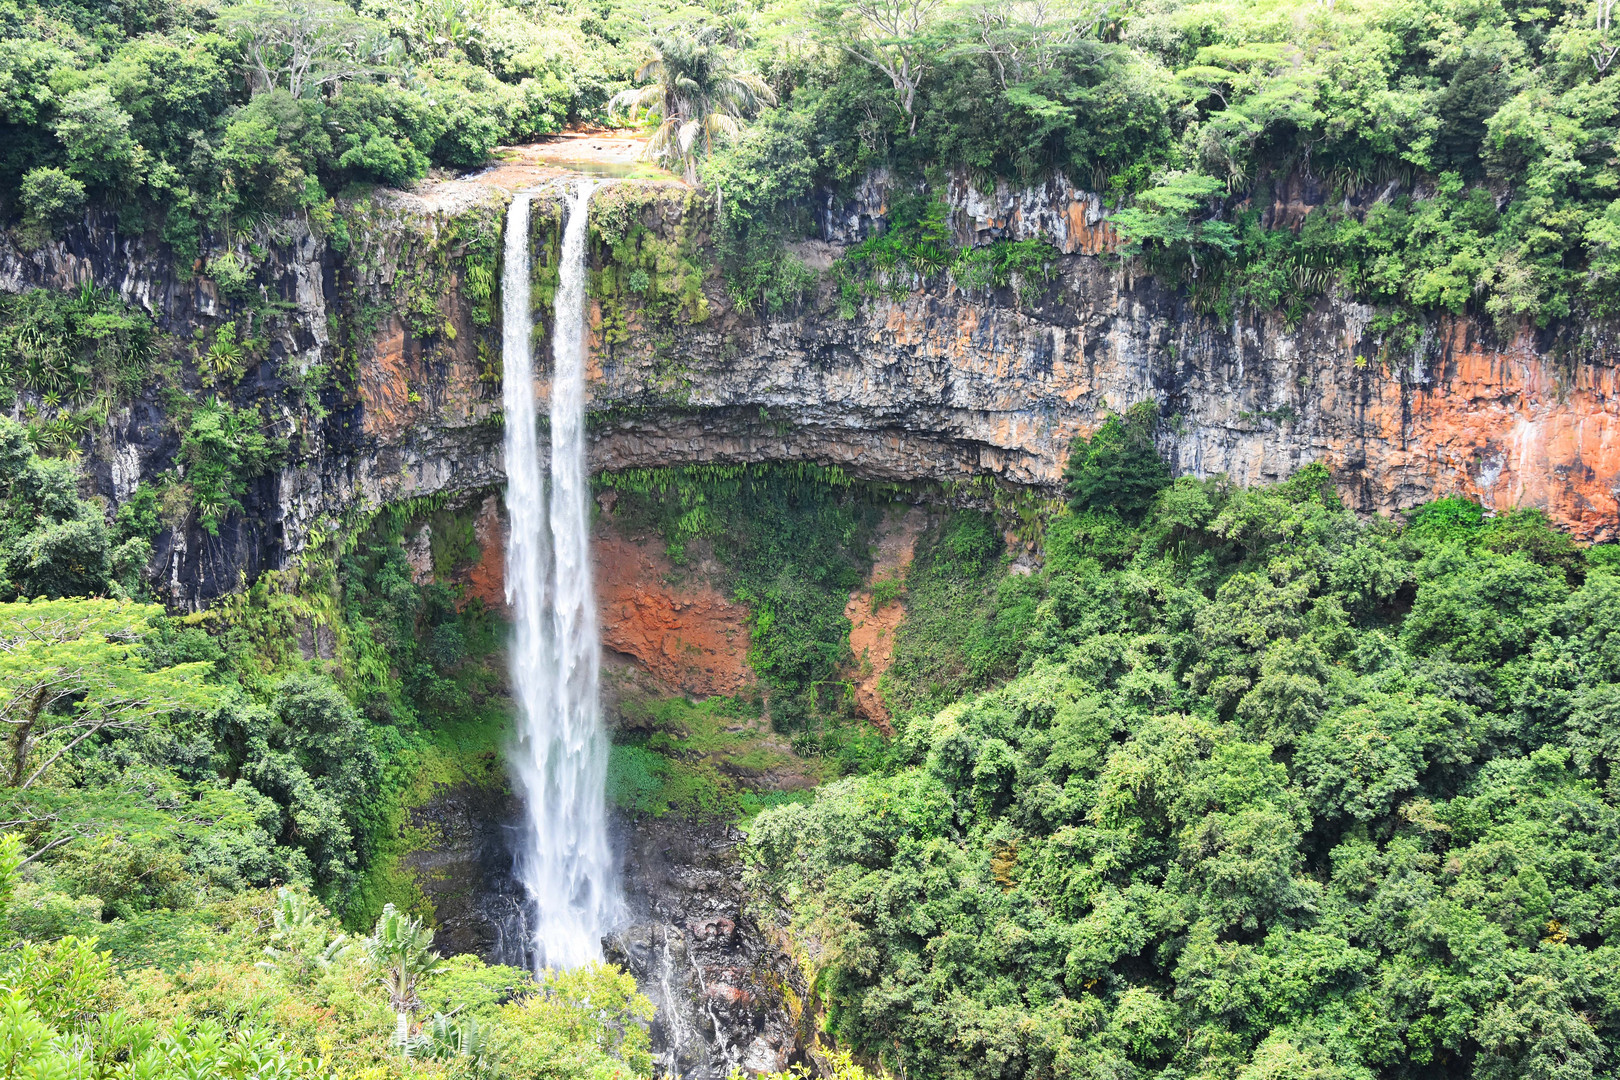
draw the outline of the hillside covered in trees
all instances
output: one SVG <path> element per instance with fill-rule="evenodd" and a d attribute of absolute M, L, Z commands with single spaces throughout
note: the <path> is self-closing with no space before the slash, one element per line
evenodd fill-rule
<path fill-rule="evenodd" d="M 74 220 L 88 204 L 116 210 L 125 229 L 153 229 L 223 282 L 251 271 L 254 247 L 289 212 L 336 228 L 329 199 L 354 183 L 406 184 L 431 169 L 481 165 L 495 148 L 575 124 L 647 118 L 670 165 L 730 193 L 733 277 L 743 283 L 783 271 L 776 241 L 804 234 L 804 199 L 814 187 L 848 185 L 880 167 L 925 186 L 952 168 L 1026 183 L 1057 171 L 1106 197 L 1126 247 L 1214 311 L 1253 305 L 1292 311 L 1333 287 L 1379 305 L 1393 334 L 1430 311 L 1473 312 L 1507 330 L 1573 315 L 1607 317 L 1616 307 L 1615 50 L 1608 3 L 1476 4 L 1442 0 L 1107 2 L 948 3 L 944 0 L 682 4 L 667 0 L 581 2 L 255 0 L 241 5 L 159 0 L 107 6 L 86 0 L 10 1 L 0 13 L 0 200 L 42 234 Z M 925 205 L 902 211 L 881 263 L 937 270 L 937 236 Z M 1316 213 L 1268 213 L 1304 182 L 1317 192 Z"/>
<path fill-rule="evenodd" d="M 1051 522 L 1040 576 L 1007 574 L 996 534 L 979 515 L 958 513 L 927 539 L 905 580 L 908 610 L 885 691 L 898 712 L 886 755 L 868 772 L 820 788 L 814 804 L 769 810 L 751 830 L 752 874 L 811 955 L 831 1032 L 901 1076 L 1498 1077 L 1604 1075 L 1620 1043 L 1614 982 L 1615 816 L 1612 765 L 1620 568 L 1613 545 L 1580 550 L 1530 510 L 1486 520 L 1474 503 L 1442 499 L 1397 522 L 1362 523 L 1343 509 L 1319 466 L 1269 489 L 1155 476 L 1118 422 L 1079 450 L 1072 471 L 1076 508 Z"/>
<path fill-rule="evenodd" d="M 320 425 L 348 427 L 365 340 L 386 313 L 416 342 L 454 340 L 438 301 L 461 289 L 471 336 L 498 330 L 498 205 L 448 225 L 398 294 L 343 292 L 321 363 L 277 366 L 266 340 L 291 303 L 261 286 L 272 248 L 307 234 L 338 259 L 367 242 L 371 193 L 497 163 L 502 147 L 589 125 L 633 125 L 713 235 L 658 240 L 618 203 L 587 256 L 636 255 L 590 282 L 625 338 L 632 295 L 689 324 L 725 297 L 737 318 L 798 309 L 825 283 L 830 322 L 935 281 L 1009 289 L 1009 306 L 1056 277 L 1057 251 L 1039 238 L 960 248 L 942 195 L 953 177 L 1030 186 L 1059 175 L 1102 198 L 1117 248 L 1098 257 L 1147 272 L 1213 324 L 1259 311 L 1291 327 L 1327 295 L 1365 303 L 1370 335 L 1397 356 L 1452 314 L 1504 339 L 1537 330 L 1600 358 L 1620 302 L 1620 40 L 1610 2 L 1498 4 L 1489 0 L 784 0 L 246 0 L 0 0 L 0 225 L 18 262 L 94 227 L 146 239 L 219 302 L 219 318 L 181 337 L 101 282 L 0 294 L 0 1065 L 10 1077 L 616 1080 L 652 1072 L 652 1003 L 615 967 L 537 973 L 432 951 L 435 909 L 407 857 L 441 839 L 418 809 L 456 785 L 507 794 L 507 623 L 463 572 L 495 553 L 470 489 L 322 519 L 287 567 L 243 579 L 207 610 L 165 610 L 155 544 L 170 533 L 220 545 Z M 613 749 L 607 791 L 622 821 L 681 819 L 742 831 L 751 916 L 791 953 L 794 1004 L 836 1078 L 1589 1078 L 1620 1068 L 1620 791 L 1620 551 L 1578 544 L 1537 512 L 1443 498 L 1382 519 L 1352 514 L 1321 464 L 1270 486 L 1170 475 L 1154 439 L 1179 421 L 1149 405 L 1110 414 L 1071 447 L 1061 489 L 867 480 L 802 462 L 620 472 L 593 481 L 678 575 L 704 560 L 747 636 L 748 685 L 734 697 L 646 702 Z M 801 259 L 825 201 L 881 173 L 892 185 L 883 223 L 821 265 Z M 849 604 L 863 587 L 872 611 L 900 609 L 881 693 L 888 730 L 857 713 Z M 91 494 L 98 435 L 137 408 L 166 447 L 116 501 Z M 929 507 L 913 561 L 872 581 L 876 529 L 899 503 Z M 748 786 L 787 760 L 826 782 L 812 792 Z M 753 406 L 752 433 L 788 434 L 789 421 Z M 491 336 L 471 379 L 499 388 Z M 678 397 L 680 365 L 659 356 L 656 379 Z"/>

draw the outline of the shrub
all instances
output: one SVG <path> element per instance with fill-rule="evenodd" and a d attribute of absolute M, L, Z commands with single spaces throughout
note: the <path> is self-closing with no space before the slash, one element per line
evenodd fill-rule
<path fill-rule="evenodd" d="M 240 496 L 247 491 L 248 482 L 269 471 L 285 446 L 283 441 L 269 438 L 260 430 L 258 413 L 248 409 L 236 410 L 227 402 L 211 400 L 195 409 L 181 440 L 180 452 L 187 465 L 186 475 L 202 525 L 211 534 L 217 534 L 219 524 L 230 512 L 242 510 Z"/>
<path fill-rule="evenodd" d="M 1132 406 L 1123 417 L 1113 414 L 1091 437 L 1075 439 L 1063 474 L 1071 508 L 1077 511 L 1112 509 L 1129 519 L 1135 519 L 1148 509 L 1158 492 L 1170 483 L 1170 474 L 1153 443 L 1153 431 L 1157 418 L 1156 407 L 1148 401 Z"/>
<path fill-rule="evenodd" d="M 207 263 L 207 275 L 212 279 L 221 295 L 232 300 L 245 300 L 252 292 L 254 269 L 251 263 L 236 252 L 225 252 L 210 257 Z M 221 336 L 228 338 L 231 346 L 235 344 L 235 322 L 227 324 L 229 332 L 223 326 L 216 334 L 216 349 L 222 346 Z M 210 355 L 210 368 L 214 369 L 214 357 Z M 226 354 L 222 352 L 220 356 L 223 360 Z"/>
<path fill-rule="evenodd" d="M 65 224 L 80 213 L 84 206 L 86 191 L 85 185 L 79 180 L 58 168 L 46 166 L 33 169 L 24 175 L 20 188 L 20 200 L 29 222 L 49 228 L 56 228 Z"/>

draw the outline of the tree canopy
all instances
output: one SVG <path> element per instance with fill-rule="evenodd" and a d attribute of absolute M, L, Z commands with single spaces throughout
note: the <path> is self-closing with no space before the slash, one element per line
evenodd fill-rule
<path fill-rule="evenodd" d="M 0 605 L 0 715 L 9 751 L 4 783 L 21 791 L 30 788 L 65 754 L 105 729 L 129 730 L 180 709 L 203 711 L 217 699 L 217 693 L 203 682 L 210 665 L 199 662 L 152 669 L 137 652 L 150 621 L 163 613 L 161 607 L 108 600 L 43 601 Z"/>
<path fill-rule="evenodd" d="M 1342 507 L 1322 467 L 1312 466 L 1280 486 L 1246 489 L 1187 477 L 1143 486 L 1130 471 L 1095 467 L 1083 501 L 1048 527 L 1045 569 L 1032 579 L 995 569 L 996 536 L 967 511 L 919 544 L 886 691 L 897 731 L 879 768 L 820 788 L 814 803 L 767 810 L 750 830 L 751 875 L 806 953 L 838 1044 L 905 1076 L 1446 1076 L 1603 1075 L 1620 1041 L 1607 986 L 1614 959 L 1613 768 L 1620 569 L 1613 547 L 1579 550 L 1530 509 L 1488 517 L 1464 499 L 1441 500 L 1398 522 L 1359 521 Z M 1133 418 L 1076 450 L 1118 461 Z M 990 561 L 966 557 L 977 534 L 991 547 Z"/>
<path fill-rule="evenodd" d="M 1288 0 L 1259 4 L 1226 0 L 1013 0 L 1005 3 L 623 0 L 526 6 L 516 0 L 320 0 L 290 5 L 262 0 L 210 9 L 157 0 L 122 18 L 71 2 L 3 22 L 0 188 L 5 210 L 35 240 L 80 219 L 87 206 L 116 208 L 125 227 L 154 230 L 231 290 L 270 237 L 269 221 L 293 214 L 337 231 L 329 196 L 352 183 L 409 184 L 431 168 L 479 166 L 496 146 L 555 131 L 565 123 L 646 122 L 654 157 L 747 203 L 747 224 L 802 234 L 811 187 L 845 188 L 880 171 L 938 196 L 945 171 L 1028 184 L 1057 173 L 1104 197 L 1123 251 L 1222 316 L 1246 305 L 1297 315 L 1334 288 L 1386 309 L 1381 336 L 1405 348 L 1434 313 L 1471 313 L 1503 330 L 1619 311 L 1620 190 L 1608 148 L 1616 127 L 1614 41 L 1608 2 L 1482 7 L 1453 0 Z M 728 256 L 740 294 L 780 302 L 760 280 L 794 275 L 777 245 L 754 243 Z"/>

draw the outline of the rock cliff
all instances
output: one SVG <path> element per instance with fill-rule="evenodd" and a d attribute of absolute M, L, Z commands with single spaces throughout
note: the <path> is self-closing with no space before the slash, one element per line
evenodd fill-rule
<path fill-rule="evenodd" d="M 1456 492 L 1496 509 L 1536 505 L 1586 540 L 1620 539 L 1620 373 L 1606 331 L 1561 328 L 1504 342 L 1464 319 L 1436 320 L 1414 350 L 1386 350 L 1367 307 L 1327 298 L 1295 324 L 1261 312 L 1220 323 L 1108 254 L 1114 241 L 1100 199 L 1058 180 L 1030 190 L 982 190 L 958 177 L 947 186 L 960 243 L 1045 237 L 1062 252 L 1060 274 L 1041 289 L 964 290 L 946 279 L 916 281 L 841 318 L 829 286 L 785 313 L 740 311 L 713 265 L 708 196 L 675 183 L 614 182 L 593 201 L 591 424 L 594 468 L 629 469 L 707 462 L 811 461 L 876 480 L 936 485 L 936 496 L 987 489 L 1055 494 L 1070 439 L 1141 400 L 1158 406 L 1160 447 L 1179 472 L 1251 483 L 1280 479 L 1313 460 L 1327 463 L 1348 503 L 1364 513 L 1387 513 Z M 511 190 L 542 184 L 533 219 L 537 335 L 547 335 L 565 177 L 513 165 L 470 180 L 439 182 L 344 204 L 333 222 L 286 221 L 253 246 L 253 281 L 227 289 L 150 238 L 121 234 L 112 215 L 93 215 L 56 243 L 23 252 L 0 236 L 0 289 L 107 287 L 152 316 L 164 335 L 154 385 L 84 434 L 87 482 L 114 507 L 155 477 L 185 488 L 175 397 L 220 396 L 253 411 L 287 446 L 276 470 L 252 480 L 235 512 L 210 533 L 181 505 L 156 543 L 153 582 L 174 606 L 200 609 L 258 575 L 330 550 L 382 506 L 428 497 L 479 505 L 474 526 L 481 558 L 458 579 L 492 606 L 501 602 L 501 450 L 498 250 Z M 645 818 L 620 822 L 634 922 L 613 948 L 659 999 L 658 1042 L 666 1064 L 703 1077 L 782 1066 L 813 1045 L 791 961 L 749 916 L 728 826 L 696 828 Z M 746 627 L 736 606 L 700 581 L 647 587 L 669 574 L 657 548 L 603 535 L 597 545 L 604 642 L 639 668 L 691 694 L 734 693 L 746 679 Z M 511 959 L 502 922 L 517 905 L 502 824 L 512 815 L 509 794 L 498 786 L 445 790 L 420 815 L 443 839 L 407 861 L 437 905 L 444 945 Z M 881 220 L 892 181 L 876 175 L 847 197 L 819 201 L 822 236 L 802 251 L 823 264 Z M 863 715 L 884 720 L 872 686 L 888 660 L 898 609 L 882 610 L 869 587 L 850 597 Z M 206 381 L 197 364 L 204 344 L 226 320 L 252 327 L 255 345 L 239 378 Z M 882 543 L 875 579 L 899 574 L 919 526 L 903 514 Z M 1278 220 L 1294 220 L 1309 206 L 1298 198 L 1272 209 Z M 425 537 L 412 558 L 431 576 L 433 556 Z M 16 415 L 46 404 L 24 394 Z M 314 629 L 306 653 L 326 655 Z"/>
<path fill-rule="evenodd" d="M 620 181 L 603 187 L 593 202 L 592 460 L 598 469 L 773 460 L 812 460 L 877 480 L 956 482 L 981 477 L 1053 492 L 1070 439 L 1138 401 L 1154 401 L 1163 419 L 1159 444 L 1178 472 L 1250 483 L 1280 479 L 1311 460 L 1327 463 L 1350 506 L 1382 514 L 1455 492 L 1497 509 L 1538 505 L 1585 540 L 1620 536 L 1620 372 L 1605 333 L 1552 332 L 1502 341 L 1466 319 L 1437 319 L 1416 348 L 1399 354 L 1383 348 L 1369 308 L 1329 298 L 1292 325 L 1276 314 L 1247 313 L 1227 324 L 1196 314 L 1185 300 L 1106 253 L 1113 239 L 1097 198 L 1056 181 L 1033 191 L 983 191 L 953 180 L 954 223 L 963 242 L 1045 235 L 1063 250 L 1060 275 L 1041 290 L 962 290 L 943 277 L 864 304 L 853 319 L 841 319 L 827 287 L 793 311 L 765 314 L 735 308 L 711 262 L 709 197 L 674 183 Z M 499 347 L 492 327 L 494 259 L 510 189 L 541 183 L 534 221 L 538 333 L 545 334 L 564 179 L 509 167 L 481 179 L 437 182 L 344 205 L 338 229 L 292 221 L 267 240 L 250 294 L 229 299 L 197 267 L 178 265 L 161 243 L 121 234 L 110 216 L 97 216 L 35 252 L 0 244 L 0 288 L 107 286 L 155 317 L 179 363 L 181 390 L 200 394 L 195 343 L 222 320 L 257 314 L 264 344 L 229 396 L 289 438 L 284 466 L 256 482 L 215 536 L 181 521 L 159 541 L 155 578 L 175 604 L 199 608 L 263 570 L 284 567 L 380 505 L 420 496 L 484 489 L 500 483 Z M 175 462 L 177 435 L 154 394 L 124 406 L 84 439 L 93 485 L 112 503 Z M 825 260 L 882 216 L 881 176 L 845 200 L 826 200 L 821 241 L 810 256 Z"/>

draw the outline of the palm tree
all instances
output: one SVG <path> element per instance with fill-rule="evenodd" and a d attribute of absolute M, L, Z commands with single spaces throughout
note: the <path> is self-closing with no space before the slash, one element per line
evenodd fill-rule
<path fill-rule="evenodd" d="M 393 904 L 387 904 L 383 910 L 372 935 L 363 942 L 367 958 L 378 971 L 378 981 L 389 990 L 391 1005 L 396 1014 L 396 1038 L 405 1056 L 409 1056 L 409 1015 L 420 1003 L 415 991 L 421 977 L 437 970 L 442 961 L 439 953 L 431 949 L 432 933 L 416 919 L 397 911 Z"/>
<path fill-rule="evenodd" d="M 696 183 L 696 158 L 711 151 L 718 140 L 739 133 L 742 120 L 762 104 L 775 105 L 775 94 L 759 75 L 733 68 L 734 55 L 724 48 L 717 30 L 705 27 L 693 32 L 677 30 L 655 36 L 648 44 L 652 55 L 634 74 L 634 81 L 650 85 L 621 92 L 610 101 L 610 109 L 627 109 L 632 122 L 643 117 L 660 121 L 643 150 L 642 158 L 680 164 L 689 183 Z"/>

